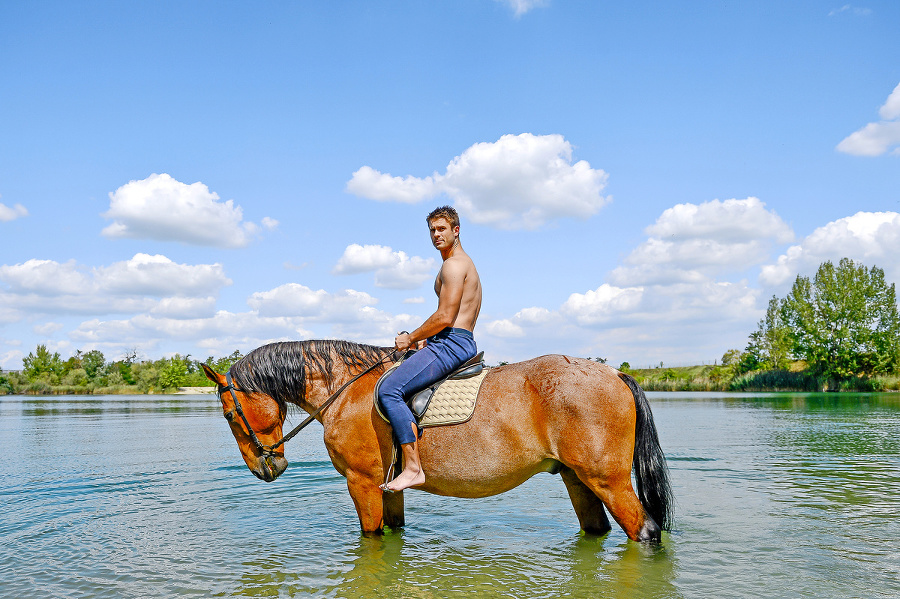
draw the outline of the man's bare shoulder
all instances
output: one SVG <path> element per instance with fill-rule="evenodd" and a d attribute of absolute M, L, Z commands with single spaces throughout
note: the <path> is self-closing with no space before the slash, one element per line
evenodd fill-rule
<path fill-rule="evenodd" d="M 441 276 L 467 276 L 472 274 L 478 275 L 473 261 L 467 254 L 463 253 L 446 258 L 441 267 Z"/>

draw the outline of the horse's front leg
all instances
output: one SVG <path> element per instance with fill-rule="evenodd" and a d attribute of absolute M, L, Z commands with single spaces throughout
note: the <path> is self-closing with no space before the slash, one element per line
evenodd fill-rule
<path fill-rule="evenodd" d="M 385 512 L 382 492 L 379 487 L 380 481 L 374 480 L 371 476 L 364 473 L 359 473 L 351 470 L 346 473 L 348 489 L 356 508 L 363 534 L 381 533 L 383 529 Z"/>
<path fill-rule="evenodd" d="M 384 493 L 379 487 L 382 481 L 378 480 L 373 480 L 371 476 L 352 472 L 347 472 L 347 481 L 348 489 L 355 505 L 363 534 L 378 534 L 382 532 L 385 525 L 393 529 L 403 527 L 405 523 L 403 493 Z"/>

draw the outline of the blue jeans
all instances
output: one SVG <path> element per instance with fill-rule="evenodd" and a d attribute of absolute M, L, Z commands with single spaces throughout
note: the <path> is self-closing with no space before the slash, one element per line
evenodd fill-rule
<path fill-rule="evenodd" d="M 428 339 L 425 347 L 417 351 L 401 363 L 381 384 L 379 391 L 379 399 L 400 444 L 412 443 L 417 439 L 412 428 L 415 419 L 405 400 L 413 394 L 425 388 L 451 373 L 460 366 L 476 355 L 477 349 L 473 335 L 470 331 L 458 328 L 446 328 Z"/>

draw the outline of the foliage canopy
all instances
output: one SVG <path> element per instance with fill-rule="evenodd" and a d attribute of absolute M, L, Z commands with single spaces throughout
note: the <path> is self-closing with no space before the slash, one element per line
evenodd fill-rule
<path fill-rule="evenodd" d="M 812 280 L 798 275 L 789 294 L 782 300 L 772 297 L 766 315 L 750 338 L 743 360 L 743 371 L 784 369 L 792 358 L 806 361 L 810 372 L 825 379 L 840 381 L 855 377 L 893 372 L 900 364 L 900 322 L 894 284 L 886 284 L 883 269 L 858 264 L 845 257 L 836 266 L 829 260 L 821 264 Z"/>

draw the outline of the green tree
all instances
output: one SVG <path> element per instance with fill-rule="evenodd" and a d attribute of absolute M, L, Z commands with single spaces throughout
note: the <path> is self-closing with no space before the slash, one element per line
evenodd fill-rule
<path fill-rule="evenodd" d="M 187 377 L 189 371 L 188 364 L 188 357 L 181 357 L 178 353 L 171 358 L 163 361 L 164 365 L 159 370 L 159 383 L 162 388 L 176 388 L 184 385 L 184 382 Z"/>
<path fill-rule="evenodd" d="M 205 363 L 217 372 L 224 373 L 230 370 L 233 364 L 243 358 L 243 354 L 239 350 L 235 350 L 228 357 L 216 359 L 212 356 L 208 357 Z"/>
<path fill-rule="evenodd" d="M 70 386 L 75 386 L 86 387 L 88 383 L 88 378 L 86 372 L 83 368 L 77 367 L 78 368 L 73 368 L 67 371 L 60 381 L 60 384 Z"/>
<path fill-rule="evenodd" d="M 757 329 L 751 336 L 738 370 L 742 372 L 753 370 L 780 370 L 787 369 L 790 363 L 790 357 L 792 345 L 792 332 L 785 320 L 783 306 L 784 302 L 773 295 L 769 302 L 765 317 L 759 321 Z"/>
<path fill-rule="evenodd" d="M 870 268 L 843 257 L 836 268 L 829 260 L 820 266 L 813 280 L 799 275 L 782 306 L 782 319 L 789 329 L 793 355 L 806 360 L 812 372 L 829 379 L 844 380 L 855 376 L 891 372 L 900 364 L 900 322 L 894 284 L 886 285 L 883 270 L 876 267 Z"/>
<path fill-rule="evenodd" d="M 663 372 L 661 376 L 661 380 L 666 381 L 673 381 L 679 378 L 677 371 L 672 368 L 668 368 Z"/>
<path fill-rule="evenodd" d="M 729 381 L 737 375 L 743 372 L 742 366 L 746 359 L 746 354 L 738 349 L 730 349 L 723 353 L 721 361 L 721 365 L 717 364 L 707 369 L 706 375 L 712 382 L 719 383 Z"/>
<path fill-rule="evenodd" d="M 132 368 L 136 361 L 137 357 L 137 349 L 132 349 L 127 351 L 123 359 L 111 364 L 109 370 L 109 376 L 110 384 L 117 384 L 136 385 L 137 383 L 132 372 Z"/>
<path fill-rule="evenodd" d="M 88 379 L 94 380 L 102 376 L 105 363 L 105 358 L 103 353 L 98 350 L 91 350 L 81 355 L 82 366 L 87 374 Z"/>
<path fill-rule="evenodd" d="M 137 382 L 138 387 L 145 393 L 158 390 L 161 388 L 159 380 L 159 373 L 160 365 L 166 365 L 169 360 L 162 360 L 154 362 L 147 361 L 134 365 L 133 372 Z"/>
<path fill-rule="evenodd" d="M 64 365 L 58 352 L 51 353 L 45 345 L 38 345 L 35 352 L 30 352 L 23 360 L 23 372 L 29 381 L 33 382 L 40 379 L 51 381 L 52 380 L 58 380 L 64 371 Z"/>

